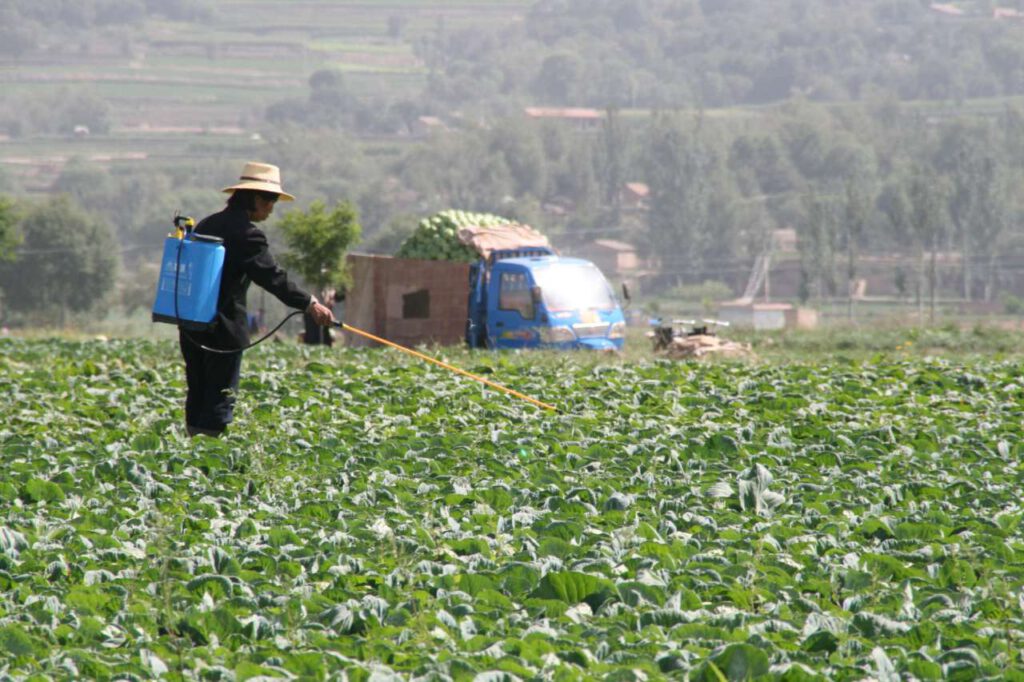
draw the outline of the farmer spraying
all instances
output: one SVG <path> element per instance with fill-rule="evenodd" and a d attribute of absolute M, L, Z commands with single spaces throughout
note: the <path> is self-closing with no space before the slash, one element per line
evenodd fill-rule
<path fill-rule="evenodd" d="M 246 296 L 250 283 L 254 282 L 288 306 L 307 313 L 317 325 L 325 326 L 332 323 L 333 315 L 330 309 L 292 282 L 270 253 L 267 237 L 256 225 L 270 217 L 277 201 L 292 201 L 295 197 L 283 191 L 278 166 L 250 161 L 245 164 L 238 183 L 224 189 L 230 196 L 224 209 L 203 219 L 195 228 L 195 234 L 219 238 L 224 246 L 224 260 L 215 318 L 207 331 L 180 331 L 179 341 L 185 364 L 187 391 L 185 407 L 186 430 L 189 436 L 201 435 L 220 436 L 232 420 L 235 397 L 239 382 L 242 352 L 250 343 L 249 318 L 246 306 Z"/>

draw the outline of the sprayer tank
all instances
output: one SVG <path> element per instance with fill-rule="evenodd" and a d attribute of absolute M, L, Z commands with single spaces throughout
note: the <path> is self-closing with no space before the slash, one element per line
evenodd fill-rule
<path fill-rule="evenodd" d="M 173 236 L 166 238 L 157 290 L 152 312 L 152 320 L 177 324 L 187 329 L 198 330 L 208 329 L 215 319 L 225 252 L 224 248 L 219 238 L 191 233 L 184 240 Z"/>

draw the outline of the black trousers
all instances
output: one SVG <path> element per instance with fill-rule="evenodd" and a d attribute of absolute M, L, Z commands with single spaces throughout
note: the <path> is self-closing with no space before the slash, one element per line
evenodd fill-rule
<path fill-rule="evenodd" d="M 223 432 L 232 419 L 240 375 L 242 352 L 225 354 L 205 351 L 182 332 L 180 336 L 180 345 L 185 364 L 187 391 L 185 406 L 185 421 L 188 426 L 218 433 Z"/>

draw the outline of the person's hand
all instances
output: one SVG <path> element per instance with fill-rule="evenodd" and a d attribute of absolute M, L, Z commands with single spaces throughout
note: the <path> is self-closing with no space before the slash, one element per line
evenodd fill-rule
<path fill-rule="evenodd" d="M 310 314 L 315 324 L 319 326 L 328 326 L 335 320 L 332 311 L 328 307 L 323 305 L 314 298 L 311 303 L 306 312 Z"/>

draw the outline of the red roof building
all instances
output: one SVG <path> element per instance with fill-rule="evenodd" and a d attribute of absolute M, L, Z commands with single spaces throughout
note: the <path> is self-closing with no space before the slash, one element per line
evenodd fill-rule
<path fill-rule="evenodd" d="M 604 118 L 604 113 L 600 110 L 588 108 L 566 108 L 544 107 L 527 107 L 524 111 L 529 118 L 536 119 L 548 119 L 568 121 L 572 123 L 581 130 L 594 130 L 600 126 Z"/>
<path fill-rule="evenodd" d="M 966 13 L 963 10 L 951 3 L 931 3 L 930 9 L 938 13 L 950 16 L 962 16 Z"/>
<path fill-rule="evenodd" d="M 627 182 L 624 185 L 620 194 L 620 200 L 623 208 L 640 210 L 648 208 L 648 202 L 650 191 L 648 184 L 640 182 Z"/>

